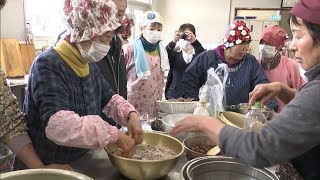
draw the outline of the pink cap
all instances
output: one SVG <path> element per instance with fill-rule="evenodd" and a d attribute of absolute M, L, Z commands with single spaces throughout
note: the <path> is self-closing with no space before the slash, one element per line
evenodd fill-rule
<path fill-rule="evenodd" d="M 299 0 L 291 10 L 290 13 L 302 19 L 312 23 L 319 24 L 320 24 L 320 0 Z"/>

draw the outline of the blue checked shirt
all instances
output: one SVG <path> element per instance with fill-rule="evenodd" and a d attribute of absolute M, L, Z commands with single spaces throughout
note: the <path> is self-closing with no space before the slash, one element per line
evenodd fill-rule
<path fill-rule="evenodd" d="M 229 72 L 228 78 L 226 84 L 226 102 L 227 106 L 233 105 L 237 105 L 240 103 L 247 103 L 249 100 L 249 94 L 254 88 L 258 84 L 268 83 L 269 82 L 261 66 L 254 56 L 248 53 L 243 57 L 243 60 L 241 62 L 233 66 L 228 68 Z M 199 90 L 205 83 L 207 79 L 207 70 L 211 68 L 217 69 L 219 63 L 224 63 L 215 50 L 208 50 L 198 55 L 191 63 L 185 71 L 182 80 L 182 85 L 184 92 L 184 97 L 194 98 L 194 99 L 198 100 Z M 267 106 L 272 109 L 277 108 L 277 103 L 275 99 L 268 101 Z"/>

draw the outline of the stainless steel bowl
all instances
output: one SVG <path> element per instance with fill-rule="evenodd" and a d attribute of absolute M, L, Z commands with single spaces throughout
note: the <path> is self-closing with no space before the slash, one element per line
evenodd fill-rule
<path fill-rule="evenodd" d="M 186 155 L 189 160 L 196 158 L 206 156 L 210 156 L 205 153 L 201 153 L 193 150 L 191 148 L 194 146 L 208 146 L 215 147 L 216 145 L 216 144 L 212 142 L 210 138 L 207 136 L 191 136 L 193 137 L 188 137 L 182 141 L 185 147 L 186 151 Z"/>
<path fill-rule="evenodd" d="M 27 170 L 22 170 L 5 173 L 0 174 L 1 180 L 93 180 L 92 178 L 76 172 L 64 170 L 50 169 L 31 169 Z"/>
<path fill-rule="evenodd" d="M 162 118 L 162 119 L 164 130 L 166 133 L 170 133 L 174 127 L 176 123 L 188 116 L 192 115 L 190 114 L 171 114 L 173 115 L 168 115 Z M 181 133 L 176 136 L 176 138 L 180 140 L 181 141 L 182 141 L 188 136 L 188 132 L 183 132 L 185 133 Z"/>
<path fill-rule="evenodd" d="M 188 163 L 187 166 L 184 166 L 180 173 L 182 179 L 193 180 L 208 180 L 213 178 L 216 179 L 224 179 L 241 180 L 245 179 L 256 180 L 278 180 L 277 176 L 270 171 L 264 168 L 260 169 L 248 166 L 237 161 L 229 157 L 222 157 L 217 156 L 215 157 L 197 158 L 192 160 L 192 162 Z"/>
<path fill-rule="evenodd" d="M 127 177 L 131 179 L 156 179 L 164 176 L 168 174 L 174 167 L 178 161 L 180 157 L 184 151 L 184 148 L 182 143 L 176 139 L 168 135 L 157 133 L 144 133 L 144 139 L 142 144 L 147 144 L 160 146 L 169 148 L 175 152 L 177 155 L 169 159 L 159 160 L 139 160 L 124 158 L 113 154 L 114 150 L 119 147 L 114 144 L 108 144 L 105 148 L 108 154 L 110 160 L 113 166 L 122 174 Z"/>

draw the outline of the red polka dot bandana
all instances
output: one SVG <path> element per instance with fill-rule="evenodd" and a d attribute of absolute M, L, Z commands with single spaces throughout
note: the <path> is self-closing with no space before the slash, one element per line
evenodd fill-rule
<path fill-rule="evenodd" d="M 240 44 L 244 42 L 250 42 L 251 40 L 250 30 L 249 29 L 243 21 L 235 21 L 228 26 L 225 33 L 224 44 L 225 48 L 229 48 Z"/>

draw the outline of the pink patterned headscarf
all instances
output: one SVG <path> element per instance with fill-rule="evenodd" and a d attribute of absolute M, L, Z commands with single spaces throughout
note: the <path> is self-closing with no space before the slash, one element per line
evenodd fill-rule
<path fill-rule="evenodd" d="M 64 38 L 72 43 L 76 42 L 80 42 L 89 40 L 96 36 L 101 35 L 109 31 L 113 31 L 117 29 L 121 25 L 116 17 L 117 12 L 117 8 L 115 4 L 112 0 L 64 0 L 64 12 L 65 20 L 69 28 L 64 35 Z"/>

